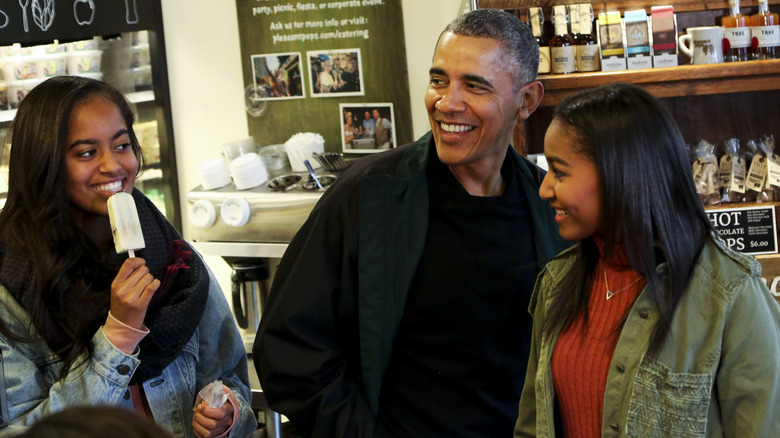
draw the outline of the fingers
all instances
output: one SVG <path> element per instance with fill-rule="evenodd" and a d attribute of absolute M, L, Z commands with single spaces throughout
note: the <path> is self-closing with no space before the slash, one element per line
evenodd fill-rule
<path fill-rule="evenodd" d="M 125 260 L 117 274 L 115 281 L 123 282 L 127 280 L 129 276 L 133 274 L 137 269 L 146 265 L 145 260 L 139 257 L 135 257 L 133 258 L 129 258 Z M 148 267 L 147 270 L 148 273 Z"/>
<path fill-rule="evenodd" d="M 125 324 L 135 328 L 141 327 L 150 301 L 154 294 L 160 287 L 160 281 L 154 278 L 142 258 L 130 258 L 124 262 L 112 283 L 110 308 L 114 317 Z"/>
<path fill-rule="evenodd" d="M 195 433 L 199 438 L 213 437 L 221 435 L 231 426 L 233 419 L 233 406 L 229 403 L 225 403 L 221 408 L 211 408 L 205 403 L 201 403 L 195 407 L 192 426 Z"/>

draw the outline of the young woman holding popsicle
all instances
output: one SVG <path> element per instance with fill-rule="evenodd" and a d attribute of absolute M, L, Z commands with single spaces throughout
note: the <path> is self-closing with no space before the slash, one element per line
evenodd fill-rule
<path fill-rule="evenodd" d="M 210 271 L 148 199 L 133 187 L 143 158 L 133 127 L 133 113 L 122 95 L 108 84 L 87 78 L 59 76 L 39 84 L 22 102 L 10 129 L 9 182 L 7 202 L 0 215 L 0 342 L 7 408 L 1 417 L 15 427 L 24 427 L 49 414 L 76 405 L 118 405 L 154 419 L 157 424 L 177 436 L 190 437 L 224 436 L 249 437 L 257 425 L 251 409 L 245 350 L 224 297 Z M 136 204 L 144 239 L 143 248 L 118 246 L 122 250 L 137 250 L 138 258 L 116 253 L 109 222 L 107 201 L 114 192 L 130 193 Z M 198 392 L 220 379 L 228 400 L 219 408 L 202 403 Z"/>

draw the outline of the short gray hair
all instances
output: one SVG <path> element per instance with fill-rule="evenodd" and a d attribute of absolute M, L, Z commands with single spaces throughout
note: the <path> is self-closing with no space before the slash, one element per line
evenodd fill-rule
<path fill-rule="evenodd" d="M 513 76 L 516 90 L 535 79 L 537 74 L 539 61 L 539 51 L 538 44 L 530 28 L 517 17 L 507 12 L 496 9 L 479 9 L 460 15 L 444 29 L 439 38 L 448 32 L 463 36 L 495 39 L 502 46 L 503 52 L 499 58 L 500 66 Z"/>

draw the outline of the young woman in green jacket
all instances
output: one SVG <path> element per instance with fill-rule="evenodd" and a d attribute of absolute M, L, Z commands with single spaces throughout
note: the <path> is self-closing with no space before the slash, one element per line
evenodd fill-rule
<path fill-rule="evenodd" d="M 538 278 L 529 308 L 534 317 L 532 348 L 514 436 L 639 437 L 770 437 L 780 432 L 780 308 L 760 279 L 760 266 L 754 258 L 732 251 L 717 237 L 697 197 L 684 141 L 674 120 L 656 99 L 635 85 L 617 84 L 586 90 L 559 103 L 545 138 L 545 153 L 550 169 L 540 188 L 540 195 L 554 207 L 561 237 L 579 243 L 549 262 Z"/>

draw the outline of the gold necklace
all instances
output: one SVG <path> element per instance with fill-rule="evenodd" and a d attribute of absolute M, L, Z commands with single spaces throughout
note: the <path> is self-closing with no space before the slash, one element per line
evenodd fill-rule
<path fill-rule="evenodd" d="M 640 281 L 640 280 L 644 277 L 640 276 L 636 279 L 626 286 L 616 291 L 611 291 L 609 287 L 607 279 L 606 270 L 604 270 L 604 274 L 606 289 L 606 300 L 610 300 L 614 295 L 623 291 L 627 289 Z"/>

